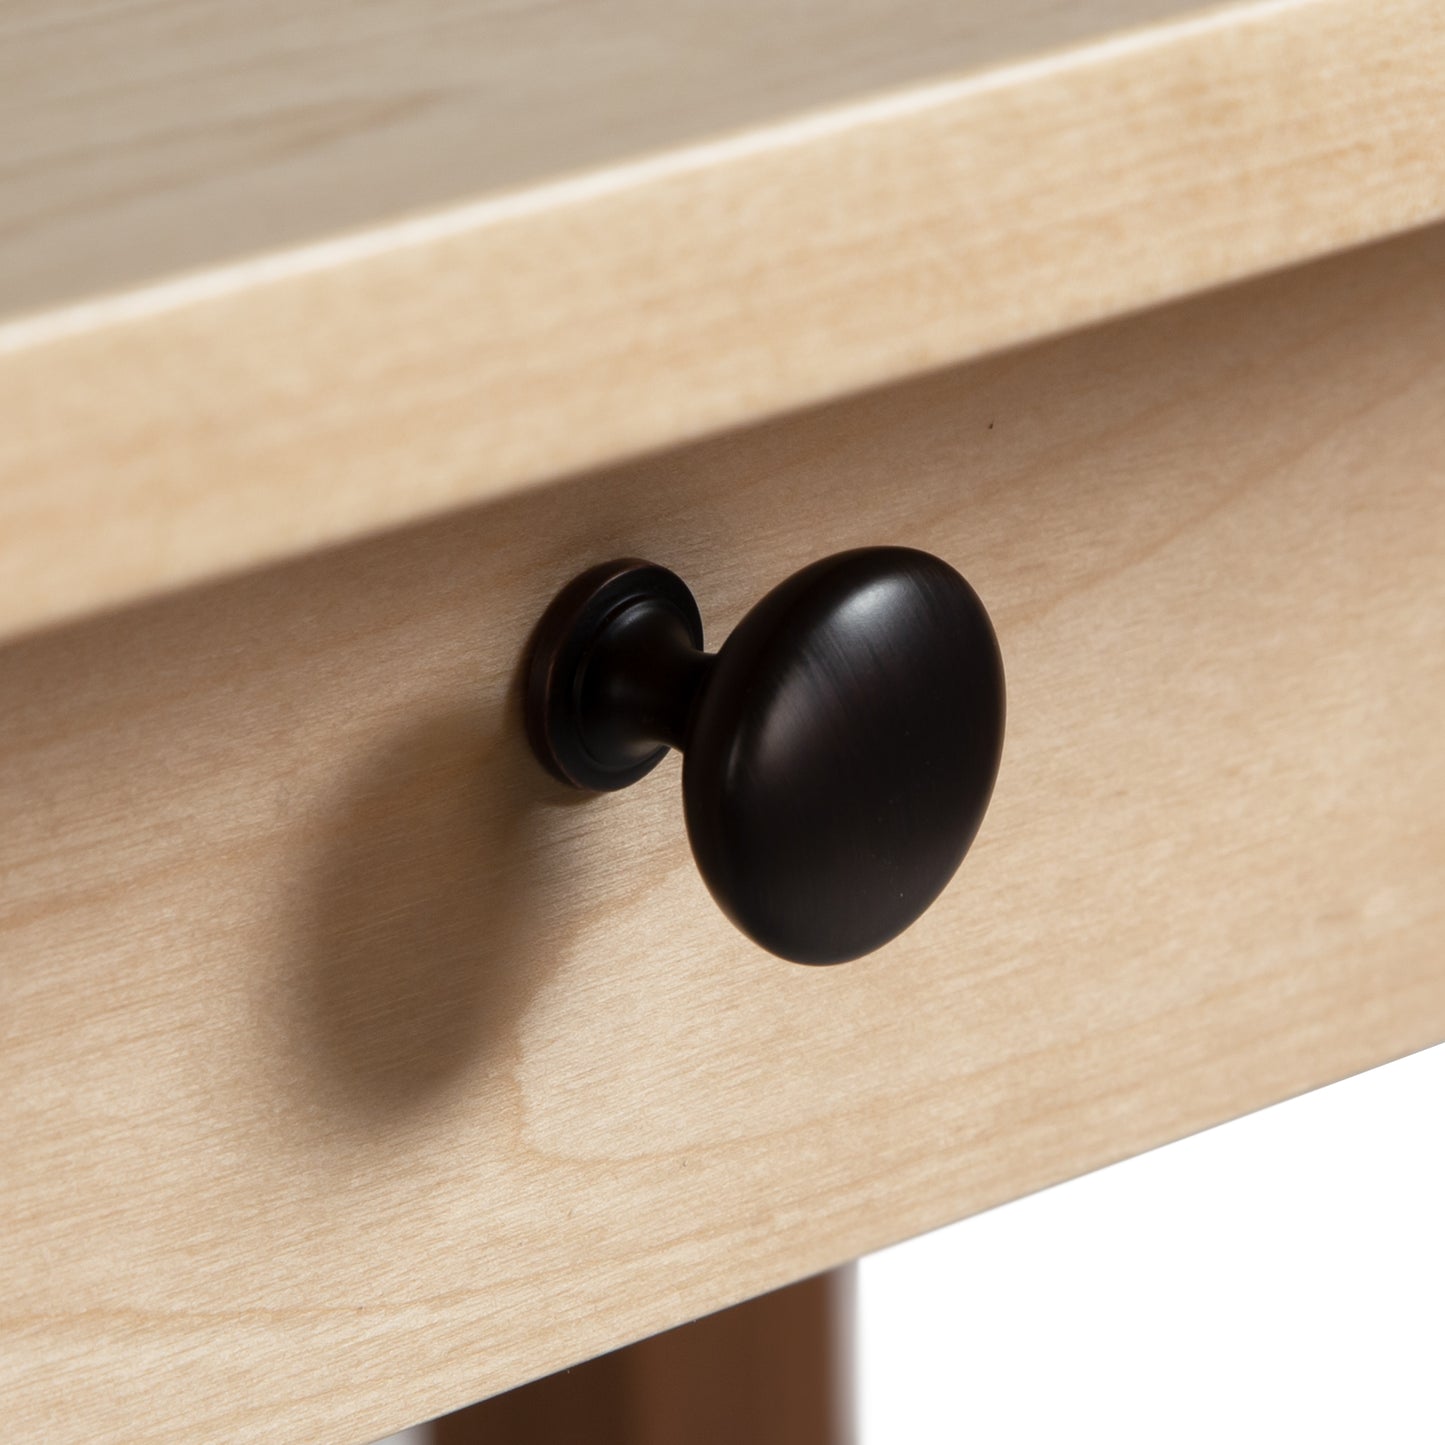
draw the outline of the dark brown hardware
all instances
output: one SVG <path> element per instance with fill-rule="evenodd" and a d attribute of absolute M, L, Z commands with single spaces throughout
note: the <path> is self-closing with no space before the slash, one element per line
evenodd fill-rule
<path fill-rule="evenodd" d="M 1002 657 L 988 616 L 969 584 L 946 563 L 924 552 L 871 547 L 815 561 L 774 589 L 745 616 L 716 654 L 704 653 L 700 614 L 691 593 L 675 574 L 645 561 L 623 560 L 593 568 L 569 584 L 548 608 L 534 638 L 526 689 L 527 727 L 537 758 L 562 781 L 584 790 L 617 790 L 642 778 L 674 746 L 683 752 L 684 819 L 699 870 L 722 910 L 758 944 L 787 959 L 812 965 L 841 962 L 874 951 L 901 933 L 927 909 L 956 872 L 983 819 L 1000 761 L 1005 709 Z"/>

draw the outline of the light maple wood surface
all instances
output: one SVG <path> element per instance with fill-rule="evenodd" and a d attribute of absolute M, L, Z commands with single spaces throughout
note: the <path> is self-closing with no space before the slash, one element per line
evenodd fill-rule
<path fill-rule="evenodd" d="M 1445 215 L 1445 23 L 1437 0 L 1258 0 L 1195 12 L 1162 0 L 904 6 L 885 24 L 880 3 L 682 8 L 641 0 L 577 17 L 574 8 L 426 6 L 414 29 L 392 5 L 329 3 L 356 23 L 322 27 L 309 11 L 267 24 L 236 4 L 200 19 L 172 3 L 114 6 L 81 18 L 35 3 L 8 20 L 10 88 L 0 90 L 11 212 L 0 212 L 0 256 L 37 309 L 0 323 L 0 636 L 80 616 L 880 384 L 1421 224 Z M 577 99 L 571 119 L 557 119 L 559 90 Z M 202 99 L 174 129 L 170 109 Z"/>
<path fill-rule="evenodd" d="M 209 0 L 203 12 L 185 0 L 109 0 L 80 9 L 46 0 L 6 0 L 0 26 L 0 317 L 25 314 L 505 191 L 514 191 L 929 79 L 990 68 L 1207 8 L 1207 0 L 809 0 L 676 4 L 669 0 L 596 0 L 583 4 L 503 0 Z"/>
<path fill-rule="evenodd" d="M 14 644 L 0 657 L 0 1398 L 11 1438 L 69 1441 L 362 1440 L 1445 1037 L 1445 735 L 1445 230 L 1434 231 L 303 561 Z M 795 968 L 752 949 L 710 903 L 686 849 L 675 760 L 629 792 L 586 801 L 558 793 L 523 751 L 512 693 L 526 633 L 554 589 L 586 563 L 630 552 L 676 567 L 695 589 L 714 643 L 768 585 L 828 550 L 885 541 L 930 547 L 968 574 L 996 619 L 1008 670 L 1009 728 L 997 796 L 962 872 L 922 922 L 880 955 L 831 970 Z"/>

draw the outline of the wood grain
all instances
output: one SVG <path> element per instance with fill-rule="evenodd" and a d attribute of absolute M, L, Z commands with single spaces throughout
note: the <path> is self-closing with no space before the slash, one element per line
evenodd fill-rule
<path fill-rule="evenodd" d="M 457 205 L 405 221 L 0 325 L 0 634 L 11 634 L 286 557 L 958 361 L 1427 222 L 1445 214 L 1445 30 L 1437 0 L 1266 0 L 1177 16 L 1161 1 L 1157 23 L 1121 36 L 1079 39 L 1051 51 L 1038 32 L 1039 3 L 1022 6 L 1019 35 L 1043 47 L 943 78 L 846 96 L 800 116 L 786 110 L 791 83 L 778 82 L 746 128 Z M 1135 12 L 1115 2 L 1052 9 L 1124 22 Z M 320 163 L 300 167 L 295 184 L 323 194 Z M 115 11 L 122 21 L 175 13 L 164 4 Z M 846 29 L 870 12 L 818 5 Z M 935 30 L 918 21 L 919 52 L 928 52 Z"/>
<path fill-rule="evenodd" d="M 64 1441 L 364 1440 L 1445 1036 L 1445 748 L 1438 723 L 1445 686 L 1445 231 L 1431 231 L 1264 281 L 21 643 L 0 652 L 0 1278 L 0 1393 L 13 1437 Z M 834 970 L 795 969 L 754 951 L 716 912 L 687 856 L 674 762 L 634 790 L 587 802 L 560 796 L 522 751 L 513 677 L 529 626 L 559 583 L 592 560 L 632 552 L 674 567 L 694 586 L 714 640 L 775 580 L 827 550 L 883 541 L 931 547 L 969 575 L 997 621 L 1010 681 L 1009 734 L 994 806 L 958 878 L 923 922 L 878 956 Z"/>

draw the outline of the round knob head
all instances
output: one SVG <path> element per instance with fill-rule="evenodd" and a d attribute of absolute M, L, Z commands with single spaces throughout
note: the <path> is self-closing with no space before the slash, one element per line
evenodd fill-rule
<path fill-rule="evenodd" d="M 683 785 L 687 828 L 701 873 L 720 906 L 755 942 L 787 959 L 813 965 L 840 962 L 869 953 L 898 935 L 924 912 L 951 879 L 980 826 L 1000 763 L 1005 707 L 1002 662 L 993 629 L 978 597 L 957 572 L 934 556 L 903 548 L 872 548 L 825 558 L 791 577 L 754 607 L 723 645 L 695 706 L 685 750 Z"/>

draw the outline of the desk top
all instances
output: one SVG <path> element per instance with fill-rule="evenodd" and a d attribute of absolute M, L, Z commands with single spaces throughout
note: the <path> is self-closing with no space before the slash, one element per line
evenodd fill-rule
<path fill-rule="evenodd" d="M 1202 9 L 1174 0 L 985 0 L 674 6 L 651 0 L 595 6 L 337 0 L 210 6 L 203 21 L 178 2 L 112 5 L 81 18 L 29 0 L 0 21 L 0 507 L 0 636 L 11 635 L 378 531 L 1366 241 L 1445 216 L 1445 32 L 1435 0 L 1268 0 Z"/>

